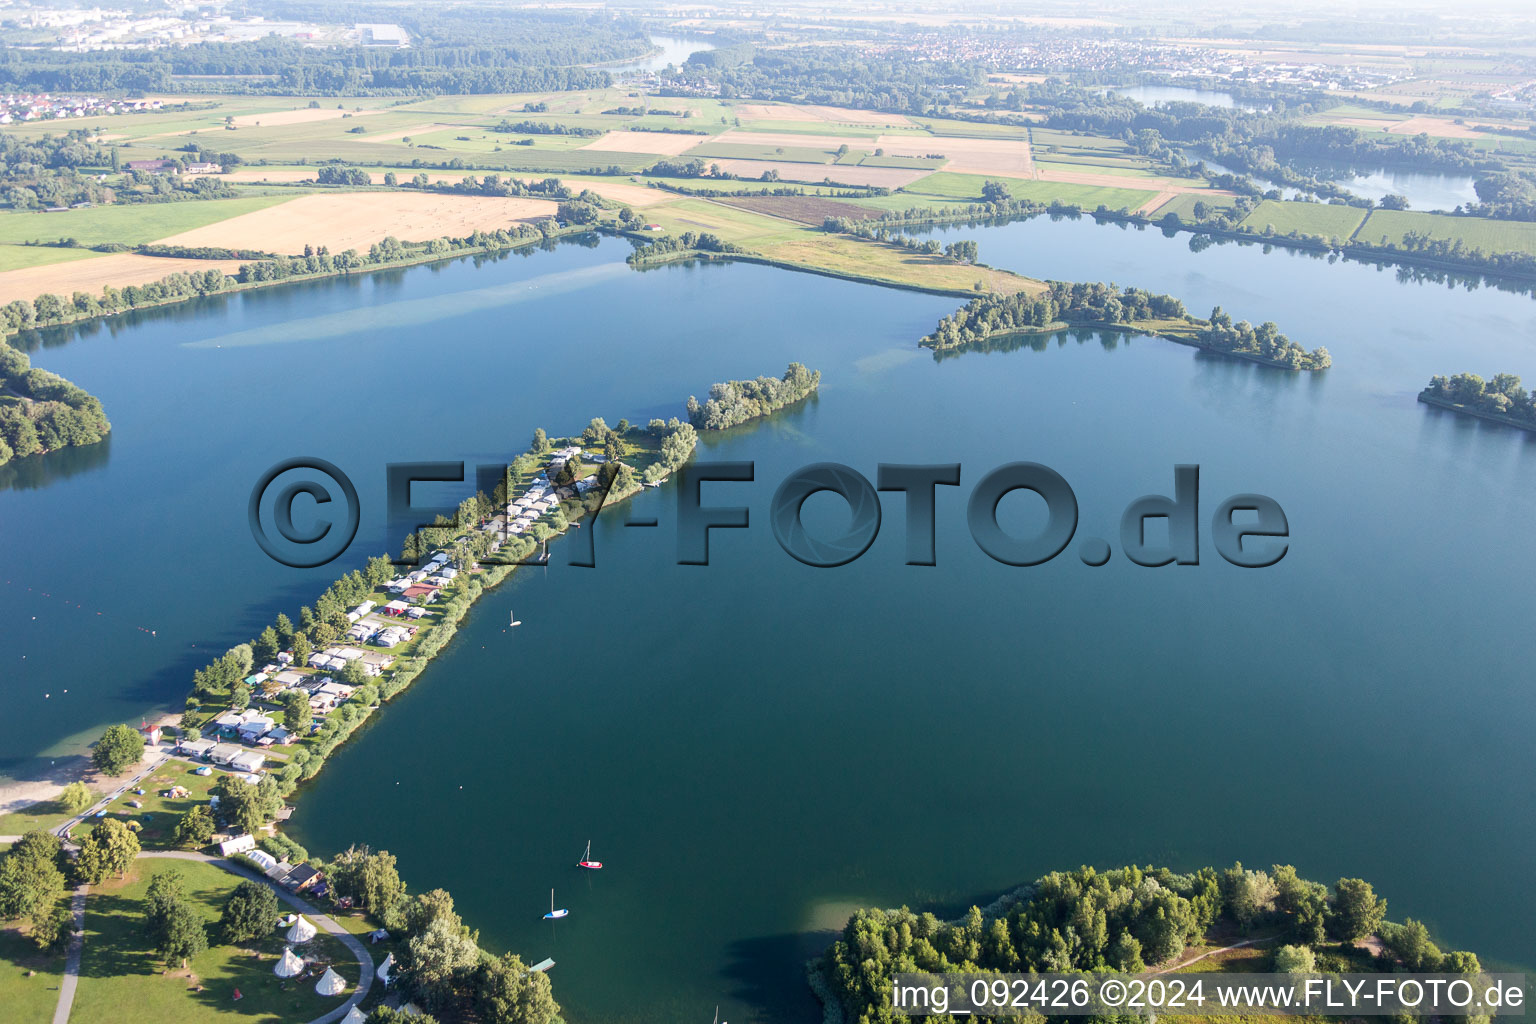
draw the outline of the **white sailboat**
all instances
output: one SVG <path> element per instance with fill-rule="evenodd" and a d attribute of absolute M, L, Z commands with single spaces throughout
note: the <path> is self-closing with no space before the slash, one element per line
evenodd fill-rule
<path fill-rule="evenodd" d="M 555 909 L 554 902 L 554 890 L 552 887 L 551 892 L 551 909 L 549 913 L 543 915 L 543 919 L 550 920 L 562 918 L 569 914 L 569 910 L 564 908 L 559 909 Z"/>
<path fill-rule="evenodd" d="M 727 1022 L 720 1021 L 719 1017 L 718 1004 L 715 1011 L 714 1020 L 716 1024 L 727 1024 Z"/>
<path fill-rule="evenodd" d="M 510 612 L 509 610 L 510 620 L 509 628 L 519 626 L 523 623 L 515 618 L 515 612 Z"/>

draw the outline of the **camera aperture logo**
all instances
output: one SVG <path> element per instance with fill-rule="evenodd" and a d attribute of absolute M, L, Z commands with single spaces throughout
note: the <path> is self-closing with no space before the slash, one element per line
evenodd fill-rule
<path fill-rule="evenodd" d="M 906 565 L 937 565 L 937 488 L 961 486 L 962 465 L 880 463 L 874 483 L 852 466 L 823 461 L 806 466 L 785 477 L 772 494 L 768 518 L 774 538 L 787 554 L 808 566 L 833 569 L 863 558 L 877 540 L 883 521 L 880 491 L 904 495 Z M 357 537 L 362 508 L 354 482 L 334 464 L 314 456 L 284 460 L 262 474 L 249 496 L 248 517 L 253 537 L 269 558 L 295 568 L 316 568 L 339 558 Z M 1063 475 L 1037 462 L 1011 462 L 984 473 L 970 493 L 964 518 L 973 543 L 996 562 L 1017 567 L 1041 566 L 1062 554 L 1076 538 L 1080 516 L 1077 496 Z M 1144 495 L 1127 504 L 1120 519 L 1118 548 L 1130 562 L 1145 567 L 1200 564 L 1200 471 L 1197 463 L 1174 466 L 1174 496 Z M 679 565 L 709 565 L 709 539 L 713 530 L 751 528 L 750 507 L 704 504 L 703 484 L 755 484 L 757 470 L 752 462 L 689 463 L 678 470 L 676 486 L 676 560 Z M 1241 568 L 1267 568 L 1279 563 L 1290 549 L 1290 522 L 1277 500 L 1257 493 L 1239 493 L 1219 502 L 1210 518 L 1210 540 L 1221 559 Z M 454 516 L 459 509 L 416 506 L 411 501 L 412 483 L 464 483 L 464 462 L 389 463 L 385 468 L 389 537 L 401 539 L 438 524 L 432 517 Z M 1002 499 L 1022 489 L 1044 500 L 1048 519 L 1034 536 L 1014 536 L 998 520 Z M 807 499 L 822 492 L 838 495 L 851 515 L 846 530 L 835 536 L 817 536 L 807 527 L 802 514 Z M 474 476 L 479 494 L 496 493 L 504 484 L 509 507 L 482 523 L 454 522 L 454 529 L 495 531 L 497 522 L 510 523 L 515 486 L 507 465 L 477 465 Z M 1114 546 L 1104 538 L 1085 537 L 1078 541 L 1077 556 L 1086 566 L 1101 567 L 1113 559 Z M 596 567 L 594 532 L 587 530 L 566 565 Z M 572 510 L 571 522 L 591 508 L 594 516 L 606 510 L 607 486 L 598 490 L 595 505 Z M 299 529 L 293 513 L 302 501 L 312 525 Z M 1151 520 L 1165 521 L 1164 538 L 1153 540 L 1147 528 Z M 625 526 L 656 527 L 658 520 L 630 518 Z M 572 502 L 583 496 L 571 487 L 554 495 Z"/>

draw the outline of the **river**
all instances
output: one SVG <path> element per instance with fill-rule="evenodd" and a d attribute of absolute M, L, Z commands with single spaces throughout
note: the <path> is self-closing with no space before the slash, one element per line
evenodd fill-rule
<path fill-rule="evenodd" d="M 626 269 L 622 241 L 248 293 L 87 332 L 52 331 L 33 360 L 102 396 L 116 429 L 99 461 L 0 493 L 8 561 L 1 579 L 1 753 L 14 768 L 182 695 L 194 666 L 314 597 L 339 567 L 301 573 L 266 561 L 248 535 L 244 503 L 260 471 L 293 454 L 330 458 L 357 480 L 365 514 L 346 567 L 383 546 L 383 463 L 427 459 L 489 460 L 521 448 L 536 425 L 564 433 L 596 415 L 644 422 L 723 378 L 780 372 L 792 358 L 824 371 L 820 396 L 772 420 L 705 439 L 699 460 L 755 460 L 755 483 L 706 485 L 706 504 L 750 506 L 752 528 L 713 532 L 710 567 L 676 566 L 675 483 L 645 493 L 592 526 L 598 567 L 525 569 L 474 609 L 445 653 L 301 791 L 293 832 L 317 853 L 359 842 L 393 851 L 413 888 L 448 887 L 488 947 L 555 959 L 556 992 L 572 1022 L 677 1020 L 796 1021 L 815 1015 L 801 963 L 858 903 L 956 911 L 1048 870 L 1086 864 L 1295 864 L 1308 878 L 1369 877 L 1400 917 L 1423 918 L 1442 942 L 1497 963 L 1536 964 L 1536 895 L 1516 884 L 1536 835 L 1525 567 L 1536 558 L 1527 512 L 1536 496 L 1536 438 L 1420 406 L 1413 398 L 1432 373 L 1536 371 L 1536 305 L 1523 293 L 1409 282 L 1391 270 L 1233 244 L 1191 252 L 1188 235 L 1040 218 L 939 233 L 979 240 L 983 261 L 1041 276 L 1134 283 L 1281 328 L 1336 359 L 1326 374 L 1293 375 L 1147 338 L 1067 331 L 1022 348 L 936 358 L 913 345 L 956 301 L 746 264 Z M 1272 569 L 1242 571 L 1223 562 L 1203 535 L 1200 566 L 1087 568 L 1072 549 L 1043 567 L 1012 569 L 982 555 L 962 526 L 970 489 L 989 469 L 1019 459 L 1050 465 L 1072 484 L 1081 510 L 1078 537 L 1118 538 L 1119 512 L 1139 494 L 1171 493 L 1175 463 L 1200 464 L 1202 516 L 1239 491 L 1271 495 L 1290 517 L 1291 551 Z M 812 570 L 779 549 L 766 516 L 774 488 L 798 466 L 842 461 L 874 479 L 879 462 L 962 462 L 962 487 L 938 489 L 938 566 L 904 566 L 902 501 L 890 495 L 879 540 L 843 569 Z M 832 532 L 848 518 L 834 498 L 819 494 L 805 506 L 812 530 Z M 1037 529 L 1042 511 L 1017 494 L 999 508 L 1009 530 Z M 569 919 L 542 922 L 552 885 Z M 573 867 L 589 838 L 602 873 Z"/>

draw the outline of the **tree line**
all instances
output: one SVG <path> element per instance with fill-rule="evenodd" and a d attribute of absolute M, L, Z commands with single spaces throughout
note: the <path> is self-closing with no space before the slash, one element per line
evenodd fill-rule
<path fill-rule="evenodd" d="M 1325 971 L 1358 971 L 1361 958 L 1352 945 L 1374 934 L 1382 940 L 1386 954 L 1370 965 L 1378 970 L 1440 971 L 1471 976 L 1482 971 L 1477 956 L 1467 952 L 1442 953 L 1430 939 L 1426 927 L 1410 919 L 1399 926 L 1385 921 L 1387 905 L 1364 879 L 1342 877 L 1330 887 L 1300 878 L 1292 866 L 1276 865 L 1268 871 L 1248 870 L 1239 864 L 1223 871 L 1207 867 L 1186 875 L 1152 867 L 1053 872 L 985 910 L 974 907 L 961 919 L 948 922 L 909 910 L 860 909 L 847 923 L 840 937 L 811 967 L 823 999 L 835 1003 L 845 1021 L 892 1024 L 902 1019 L 889 1006 L 893 975 L 908 972 L 972 972 L 1051 973 L 1110 970 L 1133 973 L 1176 962 L 1186 949 L 1219 923 L 1247 936 L 1276 931 L 1285 943 L 1271 957 L 1276 970 L 1302 962 Z"/>
<path fill-rule="evenodd" d="M 820 371 L 810 371 L 802 364 L 792 361 L 780 378 L 760 376 L 754 380 L 735 380 L 716 383 L 711 386 L 708 399 L 701 403 L 693 396 L 689 397 L 686 406 L 690 422 L 699 430 L 723 430 L 772 413 L 809 396 L 818 389 L 821 378 Z"/>
<path fill-rule="evenodd" d="M 641 56 L 652 48 L 642 24 L 635 19 L 574 12 L 512 11 L 472 4 L 377 8 L 374 16 L 348 20 L 329 5 L 293 4 L 313 11 L 310 20 L 322 23 L 398 22 L 412 35 L 412 45 L 404 48 L 350 45 L 317 48 L 274 36 L 249 41 L 81 53 L 8 47 L 0 49 L 0 86 L 8 91 L 165 93 L 182 91 L 295 95 L 446 94 L 557 91 L 606 88 L 613 81 L 606 71 L 586 65 Z"/>
<path fill-rule="evenodd" d="M 748 253 L 747 249 L 734 243 L 727 242 L 712 233 L 687 231 L 678 236 L 665 235 L 638 245 L 627 257 L 627 263 L 637 266 L 697 253 Z"/>

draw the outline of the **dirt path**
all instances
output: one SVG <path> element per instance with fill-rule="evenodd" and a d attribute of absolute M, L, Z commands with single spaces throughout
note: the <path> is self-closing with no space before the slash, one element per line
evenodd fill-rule
<path fill-rule="evenodd" d="M 1209 950 L 1188 960 L 1177 963 L 1169 967 L 1153 972 L 1156 975 L 1171 973 L 1198 962 L 1211 956 L 1252 945 L 1270 942 L 1274 940 L 1273 936 L 1254 938 L 1216 949 Z"/>

